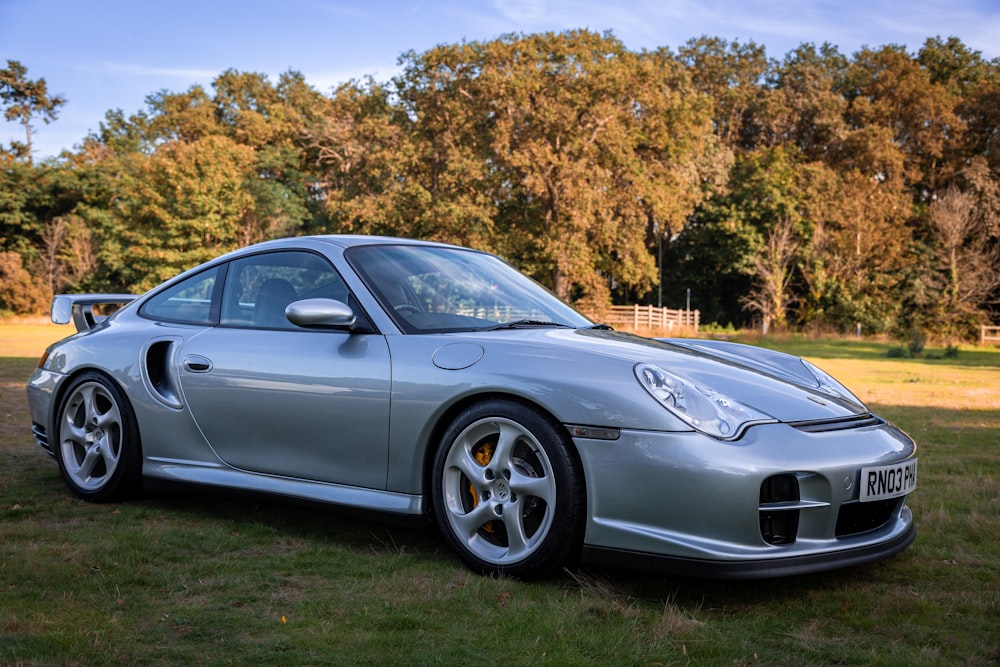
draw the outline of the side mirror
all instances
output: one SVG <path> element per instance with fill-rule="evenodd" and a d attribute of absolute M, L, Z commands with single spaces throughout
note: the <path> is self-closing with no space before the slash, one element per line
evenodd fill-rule
<path fill-rule="evenodd" d="M 285 312 L 286 318 L 295 325 L 306 328 L 322 328 L 350 330 L 357 321 L 357 317 L 351 308 L 343 302 L 327 298 L 311 298 L 293 302 L 286 307 Z"/>

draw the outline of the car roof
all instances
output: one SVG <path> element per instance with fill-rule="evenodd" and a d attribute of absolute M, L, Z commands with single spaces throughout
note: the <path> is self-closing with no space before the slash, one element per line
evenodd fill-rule
<path fill-rule="evenodd" d="M 457 249 L 475 252 L 482 252 L 475 249 L 457 245 L 433 241 L 408 238 L 372 235 L 330 234 L 318 234 L 279 238 L 264 241 L 237 249 L 216 259 L 228 259 L 233 256 L 268 250 L 284 249 L 304 244 L 315 243 L 322 243 L 336 246 L 344 249 L 360 246 L 383 245 L 407 245 Z"/>
<path fill-rule="evenodd" d="M 327 235 L 315 235 L 296 238 L 303 239 L 310 239 L 325 242 L 345 248 L 363 245 L 424 245 L 459 248 L 459 246 L 432 241 L 406 238 L 372 235 L 351 235 L 329 234 Z"/>

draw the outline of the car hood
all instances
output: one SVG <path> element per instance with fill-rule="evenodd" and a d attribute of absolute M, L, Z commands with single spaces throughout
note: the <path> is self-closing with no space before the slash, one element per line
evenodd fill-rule
<path fill-rule="evenodd" d="M 653 339 L 619 332 L 587 329 L 536 329 L 519 331 L 489 332 L 475 336 L 487 351 L 501 339 L 520 345 L 540 345 L 553 354 L 553 348 L 562 348 L 559 356 L 576 365 L 593 368 L 595 373 L 607 371 L 597 363 L 590 367 L 586 357 L 593 355 L 613 358 L 633 366 L 638 363 L 650 363 L 708 387 L 783 422 L 803 422 L 837 420 L 870 414 L 863 403 L 834 379 L 817 377 L 802 359 L 788 354 L 747 345 L 718 341 L 695 339 Z"/>

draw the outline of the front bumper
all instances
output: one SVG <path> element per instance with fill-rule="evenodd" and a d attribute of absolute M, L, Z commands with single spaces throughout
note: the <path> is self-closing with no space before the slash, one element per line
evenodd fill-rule
<path fill-rule="evenodd" d="M 725 579 L 760 579 L 813 573 L 865 564 L 893 556 L 906 549 L 915 540 L 916 532 L 911 517 L 906 516 L 903 523 L 905 530 L 890 539 L 862 547 L 842 548 L 833 553 L 822 553 L 755 560 L 728 561 L 673 557 L 664 555 L 632 552 L 614 548 L 587 546 L 583 549 L 582 560 L 590 564 L 660 572 L 678 575 Z M 909 515 L 909 509 L 903 506 L 903 514 Z"/>
<path fill-rule="evenodd" d="M 917 448 L 908 436 L 880 419 L 859 420 L 860 427 L 798 428 L 783 423 L 754 426 L 739 441 L 723 442 L 695 433 L 625 431 L 614 441 L 575 439 L 586 473 L 589 515 L 583 556 L 589 562 L 648 567 L 675 573 L 734 578 L 767 577 L 827 570 L 882 559 L 904 550 L 915 537 L 913 517 L 903 497 L 872 503 L 858 503 L 861 467 L 898 462 L 913 457 Z"/>

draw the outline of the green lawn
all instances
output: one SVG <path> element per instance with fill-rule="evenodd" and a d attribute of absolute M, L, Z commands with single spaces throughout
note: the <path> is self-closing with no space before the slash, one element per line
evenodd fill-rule
<path fill-rule="evenodd" d="M 608 570 L 583 570 L 533 584 L 468 574 L 433 531 L 413 531 L 299 507 L 195 495 L 158 496 L 120 505 L 95 505 L 74 500 L 63 487 L 55 464 L 31 440 L 23 384 L 48 341 L 68 332 L 45 327 L 0 325 L 0 454 L 0 665 L 186 664 L 337 665 L 433 664 L 536 665 L 996 665 L 1000 660 L 1000 352 L 964 348 L 957 359 L 888 359 L 888 346 L 860 341 L 765 341 L 769 345 L 804 355 L 849 385 L 862 398 L 909 433 L 920 443 L 920 486 L 910 501 L 918 522 L 918 539 L 905 553 L 884 562 L 825 574 L 767 581 L 721 582 Z"/>

